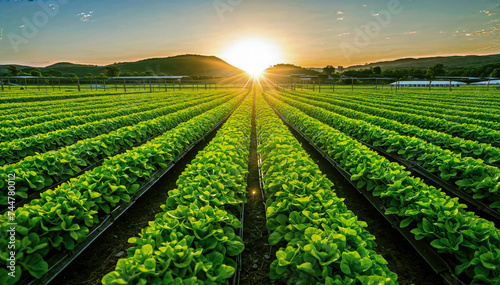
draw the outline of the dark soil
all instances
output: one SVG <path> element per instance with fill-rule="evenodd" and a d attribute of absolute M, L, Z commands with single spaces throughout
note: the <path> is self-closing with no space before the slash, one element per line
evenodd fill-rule
<path fill-rule="evenodd" d="M 258 167 L 257 148 L 257 142 L 255 118 L 255 93 L 254 95 L 254 103 L 252 115 L 252 127 L 250 151 L 249 169 L 247 192 L 247 203 L 245 204 L 244 221 L 244 231 L 243 238 L 245 245 L 245 249 L 242 255 L 242 268 L 240 278 L 240 284 L 250 284 L 254 285 L 261 284 L 275 284 L 269 277 L 270 264 L 275 258 L 276 249 L 271 247 L 268 243 L 268 232 L 266 226 L 265 202 L 260 188 Z"/>
<path fill-rule="evenodd" d="M 167 173 L 116 221 L 76 259 L 50 283 L 53 284 L 101 284 L 102 277 L 108 273 L 114 270 L 118 259 L 127 257 L 126 250 L 129 248 L 128 239 L 137 236 L 143 228 L 147 227 L 149 221 L 153 221 L 156 214 L 162 212 L 160 206 L 165 203 L 168 196 L 168 191 L 176 188 L 176 181 L 187 165 L 192 161 L 199 151 L 206 147 L 216 134 L 217 128 L 190 151 Z"/>
<path fill-rule="evenodd" d="M 358 216 L 359 220 L 366 221 L 368 225 L 367 230 L 376 237 L 377 246 L 374 250 L 383 256 L 389 264 L 389 268 L 398 275 L 398 280 L 399 284 L 411 284 L 428 285 L 443 284 L 443 279 L 439 277 L 404 237 L 375 209 L 365 197 L 361 194 L 347 181 L 340 174 L 313 146 L 292 128 L 290 130 L 310 156 L 318 165 L 323 173 L 335 184 L 334 190 L 338 196 L 345 199 L 344 202 L 349 210 Z"/>

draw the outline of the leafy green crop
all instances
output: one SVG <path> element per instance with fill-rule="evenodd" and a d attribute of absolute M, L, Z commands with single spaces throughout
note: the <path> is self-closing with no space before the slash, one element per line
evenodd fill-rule
<path fill-rule="evenodd" d="M 74 143 L 80 140 L 94 137 L 127 126 L 131 126 L 145 120 L 150 120 L 167 114 L 172 112 L 172 106 L 165 106 L 160 108 L 148 111 L 122 116 L 115 118 L 102 120 L 95 122 L 90 122 L 82 125 L 74 126 L 61 130 L 56 130 L 48 133 L 17 139 L 7 142 L 0 143 L 0 164 L 9 163 L 22 158 L 55 149 L 59 147 Z"/>
<path fill-rule="evenodd" d="M 348 108 L 341 107 L 343 101 L 303 94 L 297 94 L 300 96 L 293 96 L 290 92 L 287 96 L 308 104 L 323 108 L 336 113 L 350 118 L 357 119 L 380 126 L 385 129 L 395 131 L 402 135 L 413 136 L 424 140 L 435 145 L 451 150 L 457 154 L 463 154 L 463 156 L 468 156 L 481 159 L 489 163 L 496 164 L 500 164 L 500 148 L 494 147 L 490 144 L 464 139 L 440 132 L 421 128 L 413 125 L 403 124 L 397 121 L 371 115 Z M 321 103 L 317 100 L 324 102 L 327 103 Z"/>
<path fill-rule="evenodd" d="M 471 278 L 473 284 L 498 284 L 500 280 L 500 259 L 496 258 L 500 252 L 500 233 L 493 223 L 464 210 L 466 206 L 458 203 L 458 198 L 451 198 L 434 187 L 426 185 L 422 180 L 410 176 L 404 168 L 396 163 L 392 163 L 346 135 L 308 116 L 299 110 L 283 103 L 268 95 L 267 98 L 286 119 L 312 139 L 315 144 L 322 149 L 352 175 L 351 180 L 356 181 L 358 187 L 371 192 L 374 196 L 379 197 L 386 207 L 386 214 L 391 214 L 399 216 L 401 220 L 400 227 L 411 227 L 416 239 L 424 239 L 440 253 L 447 257 L 453 257 L 458 266 L 455 267 L 455 274 L 464 274 Z"/>
<path fill-rule="evenodd" d="M 444 150 L 439 147 L 417 138 L 399 135 L 397 132 L 386 130 L 363 121 L 351 119 L 320 108 L 285 97 L 278 97 L 282 100 L 300 109 L 315 118 L 335 127 L 345 133 L 370 144 L 380 147 L 390 153 L 395 153 L 409 160 L 414 160 L 429 171 L 437 174 L 444 180 L 452 182 L 461 190 L 471 195 L 473 198 L 482 200 L 492 208 L 500 209 L 500 169 L 486 165 L 483 161 L 474 159 L 469 157 L 462 158 L 460 154 L 456 154 L 448 150 Z"/>
<path fill-rule="evenodd" d="M 257 132 L 260 144 L 258 151 L 262 156 L 262 169 L 265 186 L 268 195 L 267 206 L 268 228 L 272 233 L 269 238 L 269 244 L 283 246 L 276 254 L 277 259 L 271 264 L 270 278 L 288 280 L 288 284 L 353 284 L 357 282 L 364 284 L 396 284 L 397 275 L 389 270 L 385 259 L 373 250 L 375 246 L 374 237 L 364 228 L 368 225 L 356 217 L 335 194 L 331 189 L 333 185 L 321 172 L 316 164 L 311 160 L 291 133 L 281 122 L 268 105 L 259 96 L 257 108 Z"/>
<path fill-rule="evenodd" d="M 237 97 L 222 105 L 179 125 L 175 128 L 141 146 L 124 153 L 105 160 L 102 165 L 61 185 L 53 190 L 48 190 L 41 194 L 40 199 L 35 199 L 28 205 L 16 209 L 16 232 L 20 241 L 26 236 L 33 233 L 39 237 L 39 244 L 47 243 L 47 248 L 40 248 L 35 245 L 29 247 L 25 244 L 21 244 L 16 250 L 19 263 L 21 267 L 18 274 L 27 270 L 33 276 L 38 278 L 45 273 L 47 264 L 43 259 L 47 252 L 51 253 L 67 249 L 71 250 L 79 243 L 85 240 L 90 229 L 99 223 L 99 218 L 122 202 L 128 202 L 135 191 L 150 180 L 152 174 L 157 170 L 163 168 L 192 143 L 199 139 L 234 108 L 242 97 Z M 7 247 L 3 243 L 7 241 L 7 233 L 9 217 L 5 214 L 0 217 L 0 257 L 5 263 L 7 254 Z M 0 277 L 6 276 L 5 269 L 0 268 Z M 34 246 L 38 250 L 29 250 Z M 12 282 L 8 279 L 0 282 Z"/>
<path fill-rule="evenodd" d="M 228 100 L 233 96 L 229 95 L 221 98 L 217 96 L 204 98 L 170 106 L 173 113 L 150 120 L 141 122 L 133 126 L 126 127 L 89 139 L 80 141 L 73 145 L 55 151 L 51 151 L 32 157 L 28 157 L 18 163 L 0 167 L 0 181 L 7 181 L 7 173 L 15 173 L 19 181 L 16 182 L 16 197 L 25 198 L 33 191 L 39 191 L 58 182 L 67 180 L 83 168 L 91 165 L 96 162 L 155 135 L 160 134 L 174 127 L 180 123 L 189 120 L 192 116 L 200 114 Z M 0 205 L 7 205 L 7 194 L 2 192 L 0 196 Z"/>
<path fill-rule="evenodd" d="M 252 98 L 249 96 L 221 128 L 215 137 L 204 150 L 200 152 L 177 180 L 177 189 L 171 190 L 166 205 L 161 206 L 165 211 L 157 215 L 154 221 L 150 222 L 149 226 L 141 231 L 140 237 L 128 239 L 133 246 L 128 249 L 128 257 L 118 261 L 115 271 L 108 273 L 102 280 L 103 284 L 228 284 L 228 280 L 236 271 L 236 262 L 231 258 L 241 253 L 244 248 L 243 240 L 235 234 L 235 230 L 243 227 L 235 215 L 239 213 L 238 204 L 245 202 L 246 174 L 247 173 L 251 126 Z"/>

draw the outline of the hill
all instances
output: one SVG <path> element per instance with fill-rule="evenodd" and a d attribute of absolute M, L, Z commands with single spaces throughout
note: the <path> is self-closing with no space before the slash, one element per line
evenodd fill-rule
<path fill-rule="evenodd" d="M 120 68 L 122 73 L 127 72 L 136 72 L 141 73 L 152 69 L 157 74 L 163 73 L 169 75 L 204 75 L 218 77 L 227 77 L 237 75 L 243 73 L 243 71 L 231 65 L 219 58 L 214 56 L 190 55 L 181 55 L 165 58 L 156 58 L 146 59 L 134 62 L 123 62 L 112 64 Z M 43 72 L 51 70 L 56 70 L 60 71 L 64 74 L 71 73 L 75 73 L 78 77 L 83 77 L 89 73 L 96 75 L 105 72 L 105 66 L 88 65 L 82 64 L 77 64 L 66 62 L 61 62 L 43 68 L 24 66 L 19 66 L 20 69 L 28 71 L 32 69 L 39 69 Z M 0 65 L 0 73 L 7 72 L 8 65 Z"/>
<path fill-rule="evenodd" d="M 186 55 L 164 58 L 155 58 L 142 60 L 135 62 L 118 63 L 114 65 L 118 67 L 124 72 L 141 72 L 149 70 L 153 70 L 157 74 L 161 73 L 175 75 L 208 75 L 218 77 L 228 77 L 237 75 L 243 73 L 243 71 L 231 65 L 219 58 L 214 56 Z"/>
<path fill-rule="evenodd" d="M 298 66 L 291 64 L 277 64 L 265 70 L 265 73 L 269 74 L 282 75 L 302 74 L 307 75 L 314 75 L 318 74 L 318 72 L 314 70 Z"/>
<path fill-rule="evenodd" d="M 347 67 L 347 69 L 368 69 L 379 65 L 382 69 L 395 69 L 418 68 L 427 68 L 438 64 L 442 64 L 446 67 L 451 68 L 457 68 L 475 66 L 480 66 L 493 63 L 500 63 L 500 54 L 494 54 L 492 55 L 478 55 L 456 56 L 429 57 L 423 58 L 405 58 L 389 61 L 383 61 Z"/>

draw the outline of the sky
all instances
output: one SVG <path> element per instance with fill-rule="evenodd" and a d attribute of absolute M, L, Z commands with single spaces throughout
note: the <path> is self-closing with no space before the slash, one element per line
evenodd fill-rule
<path fill-rule="evenodd" d="M 500 54 L 500 0 L 272 0 L 88 0 L 60 0 L 54 1 L 0 0 L 0 64 L 21 64 L 35 66 L 44 66 L 63 61 L 79 63 L 102 65 L 155 57 L 163 57 L 185 54 L 215 55 L 223 58 L 228 48 L 245 39 L 254 38 L 275 46 L 281 52 L 275 63 L 291 63 L 305 67 L 347 66 L 397 58 L 449 55 Z"/>

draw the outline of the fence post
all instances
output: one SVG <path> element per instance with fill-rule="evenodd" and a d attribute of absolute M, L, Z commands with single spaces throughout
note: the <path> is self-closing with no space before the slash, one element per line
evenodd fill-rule
<path fill-rule="evenodd" d="M 1 88 L 3 92 L 4 90 L 4 83 L 2 78 L 1 80 Z"/>
<path fill-rule="evenodd" d="M 149 78 L 148 82 L 149 80 L 150 93 L 152 92 L 152 88 L 151 81 Z"/>
<path fill-rule="evenodd" d="M 27 90 L 27 80 L 28 79 L 24 78 L 24 81 L 25 85 L 24 83 L 25 87 L 25 90 Z"/>
<path fill-rule="evenodd" d="M 352 83 L 352 92 L 354 89 L 354 79 L 353 78 L 351 79 Z"/>
<path fill-rule="evenodd" d="M 61 91 L 61 80 L 59 79 L 58 81 L 59 91 Z"/>
<path fill-rule="evenodd" d="M 79 78 L 77 76 L 77 78 L 78 91 L 81 91 L 80 82 L 79 83 Z"/>
<path fill-rule="evenodd" d="M 124 92 L 126 93 L 127 92 L 126 83 L 126 79 L 124 79 Z"/>

